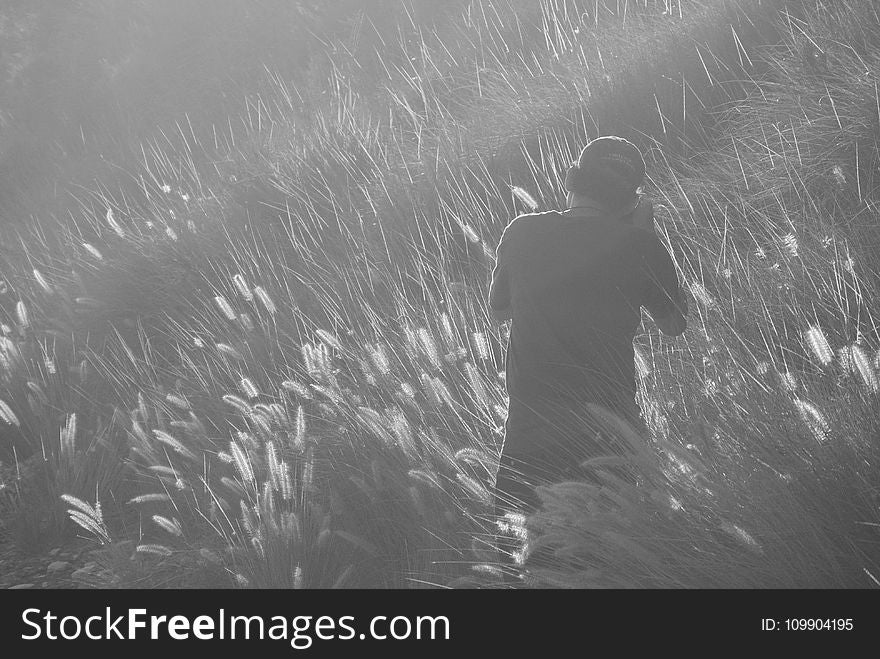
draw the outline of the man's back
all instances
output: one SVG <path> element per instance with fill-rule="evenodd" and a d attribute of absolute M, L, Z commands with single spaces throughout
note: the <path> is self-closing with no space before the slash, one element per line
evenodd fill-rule
<path fill-rule="evenodd" d="M 591 210 L 588 215 L 579 215 L 580 209 L 518 216 L 506 229 L 499 245 L 490 303 L 494 309 L 508 309 L 513 319 L 507 357 L 507 384 L 510 401 L 505 447 L 505 454 L 527 454 L 540 445 L 544 448 L 555 439 L 546 436 L 552 427 L 565 427 L 564 417 L 584 412 L 584 402 L 596 402 L 631 418 L 635 410 L 635 379 L 632 341 L 640 320 L 640 306 L 645 305 L 654 317 L 667 315 L 678 297 L 678 282 L 670 257 L 653 233 Z"/>

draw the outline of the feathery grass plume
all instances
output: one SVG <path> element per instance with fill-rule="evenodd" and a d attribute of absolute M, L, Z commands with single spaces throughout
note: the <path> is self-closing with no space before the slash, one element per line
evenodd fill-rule
<path fill-rule="evenodd" d="M 465 365 L 466 375 L 476 400 L 482 407 L 486 408 L 490 407 L 489 398 L 482 376 L 469 360 Z"/>
<path fill-rule="evenodd" d="M 455 334 L 449 314 L 446 312 L 441 313 L 441 321 L 440 325 L 441 329 L 441 333 L 448 349 L 457 346 L 457 342 Z"/>
<path fill-rule="evenodd" d="M 426 469 L 422 468 L 423 469 L 412 469 L 407 472 L 409 477 L 426 484 L 435 489 L 442 492 L 444 489 L 441 484 L 439 477 Z"/>
<path fill-rule="evenodd" d="M 262 509 L 261 517 L 268 526 L 270 531 L 275 532 L 278 530 L 276 516 L 277 509 L 275 504 L 274 489 L 270 480 L 263 481 L 263 487 L 259 503 Z"/>
<path fill-rule="evenodd" d="M 479 235 L 470 224 L 464 223 L 460 225 L 465 236 L 468 241 L 474 244 L 479 243 L 480 241 Z"/>
<path fill-rule="evenodd" d="M 400 383 L 400 396 L 403 400 L 417 411 L 419 411 L 419 407 L 415 400 L 415 390 L 409 382 L 405 381 Z"/>
<path fill-rule="evenodd" d="M 854 365 L 852 357 L 852 351 L 847 346 L 843 346 L 837 350 L 837 356 L 843 370 L 851 373 L 854 372 Z"/>
<path fill-rule="evenodd" d="M 823 365 L 829 365 L 833 360 L 834 354 L 823 330 L 817 325 L 813 325 L 808 328 L 804 334 L 805 340 L 808 346 L 818 361 Z"/>
<path fill-rule="evenodd" d="M 289 502 L 293 500 L 296 490 L 296 484 L 293 477 L 289 463 L 287 461 L 283 461 L 281 465 L 282 471 L 282 488 L 281 492 L 282 498 L 285 502 Z M 296 527 L 297 533 L 299 527 Z M 295 514 L 294 517 L 296 519 Z"/>
<path fill-rule="evenodd" d="M 75 453 L 76 423 L 76 413 L 72 413 L 68 415 L 65 423 L 60 430 L 60 452 L 62 456 L 66 455 L 71 456 Z"/>
<path fill-rule="evenodd" d="M 784 250 L 790 257 L 798 257 L 798 240 L 792 232 L 784 236 L 781 240 L 781 244 Z"/>
<path fill-rule="evenodd" d="M 365 382 L 371 386 L 376 386 L 378 382 L 372 367 L 365 359 L 358 358 L 357 360 L 360 370 Z"/>
<path fill-rule="evenodd" d="M 486 452 L 469 447 L 458 450 L 455 454 L 455 459 L 470 464 L 479 465 L 489 473 L 493 471 L 492 465 L 497 461 L 492 461 Z"/>
<path fill-rule="evenodd" d="M 436 344 L 433 337 L 427 328 L 421 327 L 416 332 L 420 344 L 424 353 L 428 358 L 434 368 L 438 369 L 442 368 L 442 364 Z"/>
<path fill-rule="evenodd" d="M 193 461 L 200 460 L 197 456 L 179 441 L 165 431 L 158 429 L 154 429 L 153 434 L 157 440 L 171 448 L 173 451 L 182 456 Z"/>
<path fill-rule="evenodd" d="M 43 290 L 46 294 L 51 294 L 53 289 L 43 275 L 38 269 L 34 268 L 33 273 L 34 277 L 38 284 Z"/>
<path fill-rule="evenodd" d="M 108 207 L 105 217 L 107 223 L 112 230 L 121 238 L 125 238 L 125 233 L 121 226 L 115 218 L 114 213 L 112 207 Z"/>
<path fill-rule="evenodd" d="M 150 418 L 149 414 L 149 410 L 146 403 L 146 399 L 142 391 L 138 391 L 137 395 L 138 405 L 137 403 L 136 413 L 140 419 L 144 423 L 149 423 Z"/>
<path fill-rule="evenodd" d="M 299 451 L 304 447 L 306 436 L 306 420 L 303 405 L 298 405 L 295 421 L 294 445 Z"/>
<path fill-rule="evenodd" d="M 426 373 L 422 373 L 420 376 L 420 381 L 422 385 L 422 388 L 428 400 L 432 407 L 439 407 L 443 404 L 434 386 L 434 378 Z"/>
<path fill-rule="evenodd" d="M 30 325 L 29 316 L 27 308 L 23 301 L 19 300 L 16 305 L 16 316 L 18 323 L 22 329 L 27 329 Z"/>
<path fill-rule="evenodd" d="M 333 404 L 339 406 L 344 402 L 339 392 L 332 388 L 316 384 L 310 385 L 312 389 L 329 399 Z"/>
<path fill-rule="evenodd" d="M 19 359 L 21 355 L 15 343 L 5 336 L 0 336 L 0 353 L 2 353 L 2 357 L 10 363 Z M 8 333 L 12 330 L 9 327 L 4 325 L 4 332 Z"/>
<path fill-rule="evenodd" d="M 396 440 L 397 444 L 407 457 L 415 461 L 418 457 L 412 430 L 403 412 L 399 408 L 393 407 L 386 410 L 386 414 L 387 418 L 390 423 L 390 428 Z"/>
<path fill-rule="evenodd" d="M 26 382 L 27 388 L 31 390 L 35 395 L 38 400 L 44 405 L 49 405 L 49 400 L 39 383 L 30 380 Z"/>
<path fill-rule="evenodd" d="M 43 356 L 43 362 L 47 372 L 50 375 L 57 375 L 57 366 L 54 358 L 50 356 L 46 347 L 41 345 Z"/>
<path fill-rule="evenodd" d="M 268 441 L 265 445 L 264 450 L 266 462 L 266 466 L 269 478 L 267 482 L 276 490 L 280 491 L 282 488 L 281 479 L 282 471 L 278 453 L 275 445 L 273 441 Z"/>
<path fill-rule="evenodd" d="M 431 382 L 432 390 L 435 392 L 438 399 L 446 403 L 451 408 L 455 408 L 455 402 L 449 390 L 443 380 L 439 376 L 431 378 Z"/>
<path fill-rule="evenodd" d="M 302 383 L 291 380 L 285 380 L 280 384 L 284 389 L 293 393 L 300 398 L 307 399 L 312 399 L 312 395 L 309 389 Z"/>
<path fill-rule="evenodd" d="M 168 466 L 162 465 L 149 465 L 147 469 L 158 474 L 170 476 L 177 477 L 177 471 L 173 468 Z"/>
<path fill-rule="evenodd" d="M 255 483 L 254 472 L 249 458 L 245 450 L 235 441 L 230 441 L 230 454 L 232 455 L 234 464 L 242 480 L 246 483 Z"/>
<path fill-rule="evenodd" d="M 166 400 L 168 403 L 181 410 L 190 410 L 191 408 L 189 403 L 184 396 L 171 392 L 166 395 Z"/>
<path fill-rule="evenodd" d="M 489 359 L 489 345 L 485 332 L 474 332 L 472 335 L 472 341 L 477 358 L 481 360 L 485 360 Z"/>
<path fill-rule="evenodd" d="M 301 347 L 301 352 L 303 363 L 307 373 L 314 377 L 321 374 L 321 367 L 319 361 L 318 351 L 311 344 L 303 343 Z"/>
<path fill-rule="evenodd" d="M 252 406 L 246 401 L 240 397 L 232 394 L 227 394 L 222 397 L 223 401 L 238 410 L 241 415 L 246 418 L 252 417 L 254 413 Z"/>
<path fill-rule="evenodd" d="M 216 295 L 214 299 L 216 305 L 223 315 L 230 321 L 235 321 L 237 317 L 237 314 L 225 297 L 221 295 Z"/>
<path fill-rule="evenodd" d="M 260 301 L 270 316 L 274 316 L 276 314 L 277 308 L 275 304 L 269 295 L 262 286 L 256 286 L 254 289 L 254 294 Z"/>
<path fill-rule="evenodd" d="M 90 243 L 83 243 L 83 247 L 92 255 L 92 257 L 99 261 L 103 261 L 104 257 L 100 251 Z"/>
<path fill-rule="evenodd" d="M 315 332 L 319 339 L 328 346 L 336 350 L 342 350 L 342 346 L 337 337 L 328 331 L 321 329 L 317 329 Z"/>
<path fill-rule="evenodd" d="M 790 392 L 794 392 L 798 390 L 799 385 L 798 381 L 794 374 L 788 371 L 778 373 L 780 381 L 784 388 Z"/>
<path fill-rule="evenodd" d="M 830 436 L 831 430 L 822 413 L 812 404 L 799 398 L 795 398 L 793 402 L 803 421 L 819 443 L 825 442 Z"/>
<path fill-rule="evenodd" d="M 168 557 L 173 555 L 173 551 L 166 546 L 157 544 L 139 544 L 136 548 L 136 553 L 149 554 L 153 554 L 164 557 Z"/>
<path fill-rule="evenodd" d="M 283 406 L 277 403 L 271 403 L 264 407 L 266 407 L 268 413 L 277 425 L 287 427 L 290 425 L 290 419 L 286 410 Z"/>
<path fill-rule="evenodd" d="M 247 312 L 242 312 L 238 317 L 238 321 L 245 331 L 250 332 L 254 331 L 255 325 L 251 317 Z"/>
<path fill-rule="evenodd" d="M 177 519 L 170 519 L 161 515 L 153 515 L 152 518 L 153 522 L 157 524 L 160 528 L 173 535 L 180 537 L 184 534 Z"/>
<path fill-rule="evenodd" d="M 166 226 L 165 231 L 165 232 L 169 239 L 173 241 L 177 241 L 178 239 L 178 235 L 174 229 L 170 226 Z"/>
<path fill-rule="evenodd" d="M 109 544 L 111 540 L 109 532 L 103 518 L 100 502 L 96 502 L 94 507 L 85 501 L 69 494 L 62 494 L 60 497 L 63 501 L 72 507 L 67 510 L 68 515 L 72 521 L 88 532 L 94 535 L 101 544 Z"/>
<path fill-rule="evenodd" d="M 136 414 L 131 414 L 131 422 L 132 434 L 138 439 L 140 443 L 146 446 L 150 444 L 150 440 L 149 437 L 138 419 Z"/>
<path fill-rule="evenodd" d="M 166 502 L 171 500 L 170 496 L 165 493 L 149 493 L 145 494 L 139 495 L 129 500 L 127 503 L 131 505 L 138 505 L 146 503 Z"/>
<path fill-rule="evenodd" d="M 248 432 L 239 430 L 235 434 L 240 444 L 248 451 L 257 451 L 261 445 L 254 436 Z"/>
<path fill-rule="evenodd" d="M 361 406 L 357 408 L 357 417 L 368 430 L 381 439 L 387 445 L 392 446 L 394 441 L 388 431 L 388 424 L 386 419 L 380 413 L 373 409 L 365 406 Z"/>
<path fill-rule="evenodd" d="M 413 358 L 421 352 L 421 345 L 417 333 L 409 326 L 403 326 L 403 333 L 406 345 L 406 350 Z"/>
<path fill-rule="evenodd" d="M 708 309 L 714 309 L 717 305 L 717 303 L 712 295 L 708 291 L 702 283 L 694 281 L 689 286 L 691 292 L 695 299 L 702 305 Z"/>
<path fill-rule="evenodd" d="M 217 343 L 216 347 L 218 351 L 236 360 L 240 361 L 244 361 L 243 355 L 237 350 L 233 347 L 225 343 Z"/>
<path fill-rule="evenodd" d="M 381 375 L 386 376 L 390 374 L 390 363 L 387 354 L 387 350 L 385 344 L 377 344 L 370 348 L 369 355 L 376 369 Z"/>
<path fill-rule="evenodd" d="M 253 294 L 242 274 L 238 273 L 233 276 L 233 282 L 236 289 L 243 299 L 249 302 L 253 300 Z"/>
<path fill-rule="evenodd" d="M 252 400 L 256 398 L 260 395 L 259 391 L 252 381 L 248 377 L 243 377 L 240 381 L 239 385 L 241 390 L 248 398 Z"/>
<path fill-rule="evenodd" d="M 869 358 L 862 348 L 856 344 L 850 345 L 851 362 L 856 372 L 860 375 L 865 386 L 871 393 L 877 393 L 880 386 L 877 375 Z"/>
<path fill-rule="evenodd" d="M 503 533 L 511 535 L 525 541 L 528 537 L 527 519 L 524 514 L 516 512 L 507 512 L 495 522 L 497 528 Z M 564 491 L 566 483 L 561 483 L 553 486 L 557 492 Z M 579 491 L 589 490 L 589 486 L 584 483 L 576 483 Z"/>
<path fill-rule="evenodd" d="M 67 494 L 63 494 L 60 498 L 69 505 L 85 514 L 98 522 L 102 521 L 102 517 L 98 509 L 87 502 L 72 495 Z"/>
<path fill-rule="evenodd" d="M 483 563 L 471 565 L 471 570 L 478 573 L 485 574 L 497 580 L 503 579 L 505 573 L 498 565 Z"/>
<path fill-rule="evenodd" d="M 111 540 L 106 525 L 83 513 L 77 510 L 69 509 L 67 512 L 70 519 L 79 526 L 96 537 L 100 544 L 109 544 Z"/>
<path fill-rule="evenodd" d="M 301 482 L 303 491 L 310 492 L 314 491 L 314 470 L 315 464 L 314 451 L 312 447 L 309 447 L 306 452 L 302 472 Z"/>
<path fill-rule="evenodd" d="M 651 366 L 645 357 L 642 350 L 639 346 L 634 345 L 634 361 L 636 369 L 636 372 L 639 378 L 643 379 L 651 373 Z"/>
<path fill-rule="evenodd" d="M 739 526 L 723 520 L 720 527 L 723 531 L 731 536 L 751 551 L 759 554 L 763 554 L 763 549 L 760 544 L 756 541 L 752 535 Z"/>
<path fill-rule="evenodd" d="M 492 495 L 486 487 L 474 478 L 460 472 L 456 474 L 456 479 L 477 499 L 482 503 L 486 505 L 491 505 L 493 501 Z"/>
<path fill-rule="evenodd" d="M 537 201 L 526 190 L 519 186 L 511 186 L 512 193 L 531 211 L 536 211 L 539 205 Z"/>
<path fill-rule="evenodd" d="M 7 403 L 0 398 L 0 420 L 4 421 L 6 424 L 20 427 L 20 423 L 18 418 Z"/>

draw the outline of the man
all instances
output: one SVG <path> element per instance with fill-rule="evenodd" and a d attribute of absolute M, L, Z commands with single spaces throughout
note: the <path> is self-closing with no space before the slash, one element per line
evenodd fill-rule
<path fill-rule="evenodd" d="M 639 428 L 640 422 L 636 393 L 633 340 L 641 319 L 640 309 L 643 305 L 664 333 L 675 337 L 685 331 L 687 308 L 670 255 L 655 235 L 650 203 L 637 194 L 645 175 L 645 161 L 632 142 L 608 135 L 589 142 L 565 176 L 568 210 L 520 215 L 507 226 L 500 242 L 490 290 L 490 307 L 498 322 L 512 320 L 506 362 L 506 380 L 509 402 L 502 459 L 496 482 L 496 509 L 530 512 L 539 506 L 534 485 L 571 478 L 583 460 L 615 451 L 614 445 L 599 444 L 596 426 L 590 426 L 586 404 L 598 404 Z"/>

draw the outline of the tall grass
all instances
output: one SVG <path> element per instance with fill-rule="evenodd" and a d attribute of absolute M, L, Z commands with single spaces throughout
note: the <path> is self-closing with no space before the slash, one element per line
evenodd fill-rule
<path fill-rule="evenodd" d="M 876 265 L 871 259 L 873 228 L 862 221 L 876 201 L 870 174 L 877 147 L 875 62 L 880 55 L 880 23 L 869 2 L 819 3 L 803 16 L 781 11 L 773 25 L 783 44 L 758 49 L 762 34 L 749 20 L 767 8 L 657 2 L 595 4 L 591 23 L 576 3 L 547 1 L 505 14 L 493 3 L 476 3 L 445 31 L 392 48 L 376 91 L 351 75 L 356 62 L 340 57 L 323 91 L 293 89 L 278 78 L 272 101 L 249 104 L 239 129 L 146 143 L 125 180 L 78 191 L 62 234 L 40 231 L 22 239 L 27 263 L 10 262 L 3 345 L 4 442 L 63 476 L 58 492 L 103 509 L 101 525 L 76 516 L 74 529 L 101 534 L 109 585 L 179 584 L 186 573 L 241 586 L 329 587 L 481 584 L 498 580 L 491 497 L 505 411 L 502 366 L 504 330 L 491 324 L 484 297 L 494 246 L 506 222 L 519 211 L 558 207 L 561 174 L 585 138 L 625 122 L 642 128 L 661 235 L 673 248 L 679 273 L 695 301 L 688 334 L 669 341 L 647 324 L 638 338 L 641 400 L 653 437 L 639 439 L 623 428 L 638 486 L 618 480 L 602 461 L 587 466 L 583 481 L 543 488 L 544 508 L 528 525 L 529 548 L 548 547 L 562 559 L 555 567 L 529 573 L 541 583 L 587 586 L 860 586 L 876 576 L 877 333 L 875 327 Z M 122 446 L 104 471 L 91 448 L 109 427 Z M 664 95 L 651 86 L 664 71 L 658 51 L 684 74 Z M 59 372 L 89 379 L 48 390 L 47 354 Z M 84 462 L 72 462 L 70 420 L 75 413 Z M 36 450 L 43 435 L 62 438 L 47 455 Z M 108 478 L 124 466 L 126 487 Z M 305 119 L 299 98 L 312 91 Z M 842 37 L 858 24 L 857 42 Z"/>

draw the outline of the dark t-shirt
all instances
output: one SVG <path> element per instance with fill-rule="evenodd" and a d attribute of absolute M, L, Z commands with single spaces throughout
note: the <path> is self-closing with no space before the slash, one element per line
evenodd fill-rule
<path fill-rule="evenodd" d="M 498 247 L 490 304 L 497 311 L 511 310 L 512 322 L 506 361 L 507 391 L 510 399 L 504 450 L 507 455 L 529 454 L 556 444 L 570 444 L 571 418 L 583 418 L 586 403 L 598 403 L 633 421 L 636 417 L 633 337 L 640 322 L 640 306 L 645 306 L 654 318 L 669 316 L 681 298 L 676 274 L 670 255 L 652 232 L 593 210 L 576 209 L 562 212 L 554 211 L 519 216 L 507 226 Z"/>

